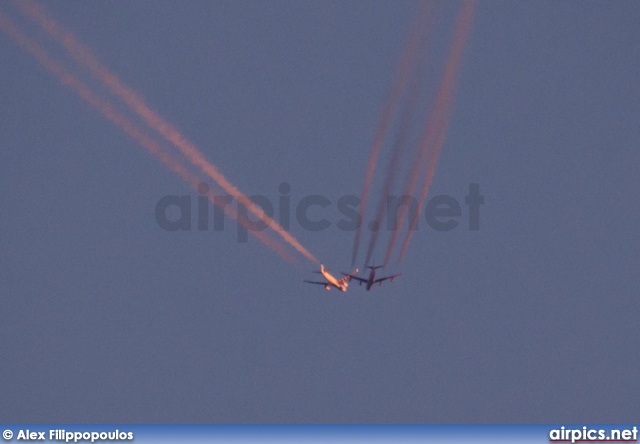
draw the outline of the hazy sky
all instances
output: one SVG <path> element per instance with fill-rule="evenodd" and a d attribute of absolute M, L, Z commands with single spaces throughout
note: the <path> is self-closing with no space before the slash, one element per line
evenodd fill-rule
<path fill-rule="evenodd" d="M 451 195 L 463 206 L 459 227 L 447 232 L 432 230 L 422 219 L 402 265 L 382 272 L 403 272 L 403 277 L 368 292 L 354 283 L 346 294 L 303 283 L 318 266 L 298 255 L 294 267 L 254 238 L 239 244 L 235 221 L 226 220 L 224 231 L 197 230 L 197 192 L 57 80 L 5 34 L 0 32 L 0 208 L 0 354 L 0 417 L 7 422 L 633 422 L 640 412 L 640 348 L 638 344 L 640 247 L 638 190 L 640 123 L 640 2 L 547 2 L 479 1 L 457 83 L 455 107 L 430 195 Z M 277 206 L 283 181 L 290 185 L 292 235 L 336 273 L 348 270 L 354 233 L 337 229 L 339 197 L 360 194 L 375 128 L 417 8 L 417 2 L 261 1 L 122 2 L 46 2 L 46 9 L 95 51 L 101 60 L 177 128 L 244 193 L 266 195 Z M 169 232 L 157 226 L 155 206 L 166 195 L 192 196 L 193 230 Z M 460 2 L 441 2 L 435 11 L 432 88 L 436 83 Z M 333 205 L 308 211 L 311 218 L 331 220 L 331 228 L 314 233 L 295 223 L 295 204 L 313 193 L 328 197 Z M 4 2 L 0 10 L 59 57 L 65 54 L 11 3 Z M 480 211 L 480 231 L 468 231 L 468 207 L 463 204 L 471 183 L 478 183 L 485 202 Z"/>

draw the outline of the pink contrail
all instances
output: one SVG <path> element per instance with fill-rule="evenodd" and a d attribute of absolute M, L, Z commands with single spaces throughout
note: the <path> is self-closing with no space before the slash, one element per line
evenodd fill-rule
<path fill-rule="evenodd" d="M 362 222 L 356 230 L 352 255 L 352 266 L 356 261 L 364 218 L 366 214 L 366 207 L 368 198 L 379 153 L 385 138 L 392 119 L 398 107 L 407 79 L 415 60 L 415 55 L 418 49 L 423 30 L 425 19 L 431 7 L 431 2 L 423 2 L 420 7 L 416 22 L 413 27 L 408 44 L 403 58 L 395 77 L 391 91 L 386 103 L 383 108 L 374 137 L 370 152 L 370 157 L 367 165 L 361 198 L 360 207 L 360 221 Z"/>
<path fill-rule="evenodd" d="M 316 258 L 307 250 L 290 234 L 234 186 L 210 163 L 203 156 L 192 143 L 185 139 L 183 135 L 169 123 L 148 107 L 142 97 L 126 86 L 97 59 L 90 49 L 78 41 L 74 34 L 64 29 L 38 5 L 26 1 L 18 2 L 25 14 L 40 24 L 42 28 L 50 37 L 59 42 L 78 63 L 84 66 L 114 94 L 122 100 L 150 126 L 180 150 L 189 160 L 192 164 L 198 167 L 227 193 L 235 198 L 252 213 L 263 221 L 289 244 L 308 259 L 314 262 L 318 262 Z"/>
<path fill-rule="evenodd" d="M 395 183 L 395 178 L 398 171 L 414 114 L 418 96 L 417 92 L 421 78 L 420 73 L 416 72 L 416 76 L 410 85 L 407 94 L 407 103 L 403 109 L 399 127 L 398 136 L 392 148 L 392 157 L 389 164 L 387 173 L 380 196 L 377 203 L 374 221 L 378 229 L 372 231 L 366 255 L 365 265 L 371 265 L 370 261 L 382 226 L 382 221 L 387 204 L 387 198 L 390 194 Z"/>
<path fill-rule="evenodd" d="M 428 144 L 426 143 L 431 136 L 434 119 L 429 118 L 429 123 L 424 131 L 419 143 L 418 157 L 412 165 L 411 171 L 408 177 L 404 188 L 403 195 L 413 196 L 420 173 L 421 167 L 426 162 L 428 153 Z M 384 266 L 388 265 L 400 230 L 404 222 L 408 209 L 408 205 L 403 205 L 398 208 L 398 213 L 397 228 L 392 233 L 385 253 Z"/>
<path fill-rule="evenodd" d="M 45 49 L 33 40 L 24 35 L 8 17 L 0 12 L 0 28 L 20 46 L 30 53 L 42 66 L 56 76 L 61 83 L 69 87 L 86 102 L 100 112 L 103 116 L 122 129 L 126 134 L 145 148 L 152 154 L 160 159 L 166 166 L 179 175 L 193 188 L 197 190 L 200 180 L 192 173 L 187 170 L 172 156 L 162 149 L 160 145 L 136 126 L 127 118 L 117 111 L 111 103 L 95 94 L 87 85 L 71 73 L 57 60 L 53 59 Z M 230 206 L 223 206 L 223 210 L 232 218 L 238 220 L 262 242 L 289 262 L 296 263 L 290 254 L 278 243 L 264 234 L 251 229 L 247 221 L 240 218 Z M 209 200 L 214 204 L 218 204 L 209 193 Z"/>
<path fill-rule="evenodd" d="M 453 44 L 445 65 L 445 69 L 420 145 L 419 161 L 415 163 L 404 194 L 413 195 L 420 175 L 420 167 L 427 161 L 428 168 L 418 201 L 418 208 L 411 221 L 399 255 L 398 262 L 402 260 L 420 215 L 423 203 L 428 193 L 429 187 L 432 181 L 453 106 L 455 78 L 459 67 L 465 43 L 471 27 L 475 4 L 475 0 L 467 0 L 462 7 L 454 33 Z M 396 230 L 393 234 L 385 256 L 385 266 L 389 261 L 398 234 Z M 407 212 L 401 210 L 400 227 L 403 222 Z"/>
<path fill-rule="evenodd" d="M 409 230 L 406 235 L 399 255 L 398 262 L 402 261 L 417 222 L 423 204 L 428 194 L 429 188 L 433 178 L 446 133 L 454 102 L 454 88 L 456 76 L 459 68 L 465 43 L 471 28 L 475 4 L 474 0 L 467 0 L 462 10 L 456 27 L 452 49 L 447 62 L 442 88 L 444 97 L 438 110 L 438 118 L 440 122 L 437 126 L 437 134 L 428 164 L 428 169 L 418 201 L 418 210 L 412 219 Z"/>

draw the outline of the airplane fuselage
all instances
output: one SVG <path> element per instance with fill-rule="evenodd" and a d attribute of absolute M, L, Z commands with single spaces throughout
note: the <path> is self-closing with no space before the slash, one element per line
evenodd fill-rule
<path fill-rule="evenodd" d="M 369 274 L 368 280 L 366 284 L 366 290 L 369 291 L 372 287 L 375 282 L 375 268 L 371 268 L 371 270 Z"/>
<path fill-rule="evenodd" d="M 347 292 L 348 283 L 346 280 L 342 281 L 340 281 L 337 279 L 327 271 L 325 270 L 323 266 L 321 266 L 321 270 L 320 271 L 322 275 L 327 281 L 329 284 L 339 289 L 343 292 Z M 324 287 L 328 290 L 329 290 L 329 286 Z"/>
<path fill-rule="evenodd" d="M 326 290 L 330 290 L 332 286 L 338 289 L 343 292 L 346 292 L 348 287 L 349 276 L 345 276 L 344 278 L 340 279 L 335 278 L 327 269 L 325 269 L 323 264 L 320 264 L 320 271 L 315 272 L 322 275 L 325 280 L 326 281 L 322 282 L 305 280 L 303 281 L 312 284 L 323 285 Z M 357 273 L 359 269 L 356 269 L 353 274 Z"/>

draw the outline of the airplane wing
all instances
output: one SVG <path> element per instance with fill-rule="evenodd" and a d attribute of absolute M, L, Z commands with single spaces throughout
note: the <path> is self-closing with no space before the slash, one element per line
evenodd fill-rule
<path fill-rule="evenodd" d="M 367 279 L 365 279 L 352 275 L 354 274 L 349 274 L 342 272 L 343 275 L 349 279 L 354 279 L 361 282 L 366 283 L 367 281 Z"/>
<path fill-rule="evenodd" d="M 313 281 L 303 280 L 303 282 L 309 283 L 322 285 L 326 286 L 327 285 L 331 285 L 327 282 L 321 282 Z"/>
<path fill-rule="evenodd" d="M 358 270 L 357 267 L 353 273 L 346 273 L 343 271 L 339 272 L 345 275 L 344 276 L 340 281 L 340 282 L 349 281 L 352 279 L 354 279 L 358 281 L 367 282 L 365 279 L 360 278 L 356 277 L 356 274 L 358 274 Z"/>
<path fill-rule="evenodd" d="M 374 283 L 380 283 L 384 281 L 389 279 L 393 281 L 393 279 L 401 275 L 403 273 L 401 273 L 393 275 L 389 276 L 388 276 L 378 279 L 375 280 Z"/>

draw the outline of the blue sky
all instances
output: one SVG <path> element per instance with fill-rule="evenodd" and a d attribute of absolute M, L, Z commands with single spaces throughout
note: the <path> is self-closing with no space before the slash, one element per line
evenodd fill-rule
<path fill-rule="evenodd" d="M 254 239 L 238 244 L 234 222 L 228 220 L 225 230 L 166 232 L 157 225 L 153 209 L 164 195 L 198 194 L 58 81 L 3 32 L 1 45 L 0 168 L 0 291 L 2 354 L 0 415 L 8 422 L 584 422 L 621 422 L 637 420 L 640 354 L 637 346 L 639 261 L 637 174 L 640 169 L 640 99 L 637 81 L 640 58 L 637 2 L 487 2 L 479 1 L 457 82 L 455 107 L 429 197 L 447 193 L 463 203 L 470 183 L 478 183 L 485 198 L 478 232 L 466 229 L 467 207 L 456 230 L 441 233 L 427 227 L 423 217 L 401 267 L 402 278 L 368 292 L 354 284 L 345 294 L 302 283 L 317 266 L 303 259 L 294 267 Z M 292 202 L 319 193 L 335 202 L 343 195 L 359 195 L 376 123 L 417 8 L 417 2 L 165 2 L 45 3 L 48 10 L 96 52 L 98 57 L 189 139 L 243 192 L 278 199 L 280 183 L 290 184 Z M 333 227 L 314 233 L 293 224 L 290 232 L 335 272 L 349 268 L 353 234 Z M 459 2 L 440 2 L 435 15 L 434 64 L 444 58 Z M 9 2 L 0 10 L 44 43 L 43 34 Z M 338 220 L 335 206 L 311 215 Z M 61 49 L 47 42 L 54 55 L 63 56 Z"/>

